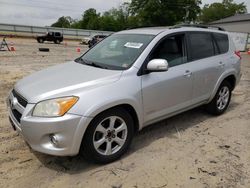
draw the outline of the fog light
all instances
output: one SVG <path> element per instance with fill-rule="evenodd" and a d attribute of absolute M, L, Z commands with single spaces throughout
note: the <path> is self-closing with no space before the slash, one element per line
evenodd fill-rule
<path fill-rule="evenodd" d="M 58 145 L 58 137 L 57 139 L 56 135 L 52 134 L 51 136 L 50 134 L 50 138 L 51 142 L 55 145 Z"/>

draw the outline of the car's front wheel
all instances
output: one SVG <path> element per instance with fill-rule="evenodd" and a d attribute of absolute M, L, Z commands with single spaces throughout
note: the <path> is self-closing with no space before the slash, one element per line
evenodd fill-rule
<path fill-rule="evenodd" d="M 44 39 L 43 38 L 39 38 L 38 41 L 39 43 L 43 43 L 44 41 Z"/>
<path fill-rule="evenodd" d="M 212 101 L 207 105 L 207 111 L 212 114 L 215 115 L 220 115 L 224 113 L 228 107 L 231 99 L 231 95 L 232 89 L 231 85 L 226 81 L 223 81 L 218 90 Z"/>
<path fill-rule="evenodd" d="M 56 44 L 60 44 L 60 40 L 57 39 L 53 42 Z"/>
<path fill-rule="evenodd" d="M 132 118 L 130 114 L 126 110 L 119 108 L 115 109 L 109 110 L 102 113 L 93 119 L 85 133 L 82 144 L 81 149 L 81 153 L 85 158 L 94 162 L 101 163 L 108 163 L 114 161 L 122 156 L 128 149 L 133 137 L 134 131 L 134 123 Z"/>

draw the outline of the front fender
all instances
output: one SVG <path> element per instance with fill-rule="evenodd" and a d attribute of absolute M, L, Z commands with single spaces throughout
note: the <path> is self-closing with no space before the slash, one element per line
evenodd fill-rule
<path fill-rule="evenodd" d="M 142 110 L 140 106 L 141 106 L 136 100 L 132 99 L 120 99 L 116 98 L 118 99 L 112 99 L 112 101 L 104 101 L 101 103 L 97 103 L 92 106 L 86 111 L 84 116 L 88 117 L 93 118 L 102 112 L 111 108 L 121 105 L 130 105 L 135 111 L 138 118 L 139 124 L 139 128 L 143 127 L 142 126 L 142 117 L 143 115 Z"/>
<path fill-rule="evenodd" d="M 103 100 L 103 102 L 102 103 L 97 101 L 93 103 L 92 104 L 92 105 L 87 107 L 85 112 L 78 126 L 76 131 L 75 132 L 75 136 L 71 139 L 73 139 L 74 146 L 72 149 L 71 153 L 73 154 L 77 154 L 79 151 L 81 144 L 82 140 L 89 125 L 93 119 L 95 117 L 102 112 L 116 106 L 124 104 L 131 105 L 129 106 L 133 107 L 137 115 L 139 123 L 139 129 L 143 128 L 142 127 L 142 116 L 141 112 L 142 112 L 139 107 L 139 106 L 140 105 L 135 103 L 137 102 L 131 99 L 112 99 L 112 102 L 107 102 L 110 100 Z"/>
<path fill-rule="evenodd" d="M 141 77 L 134 76 L 137 70 L 130 72 L 123 73 L 123 75 L 120 80 L 112 83 L 113 84 L 108 84 L 92 88 L 83 92 L 77 93 L 74 95 L 79 96 L 79 100 L 76 104 L 70 111 L 70 113 L 77 114 L 85 117 L 92 118 L 96 117 L 100 113 L 106 110 L 119 105 L 129 105 L 133 108 L 137 115 L 139 123 L 139 128 L 141 128 L 143 123 L 143 106 L 141 90 Z"/>

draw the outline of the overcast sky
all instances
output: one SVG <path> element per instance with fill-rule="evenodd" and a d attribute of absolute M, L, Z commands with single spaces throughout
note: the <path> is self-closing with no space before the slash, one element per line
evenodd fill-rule
<path fill-rule="evenodd" d="M 66 1 L 58 0 L 0 0 L 0 23 L 23 24 L 27 25 L 42 26 L 46 26 L 50 25 L 56 21 L 60 16 L 70 16 L 75 19 L 80 18 L 82 13 L 89 8 L 95 8 L 99 12 L 103 12 L 108 10 L 113 7 L 117 7 L 124 2 L 130 0 L 70 0 Z M 234 0 L 238 3 L 244 1 L 247 6 L 249 13 L 250 11 L 250 0 Z M 220 2 L 223 0 L 202 0 L 203 4 L 209 4 L 215 2 Z"/>

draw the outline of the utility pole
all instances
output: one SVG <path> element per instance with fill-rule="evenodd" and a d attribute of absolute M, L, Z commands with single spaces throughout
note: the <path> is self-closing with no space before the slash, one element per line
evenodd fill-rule
<path fill-rule="evenodd" d="M 189 16 L 189 13 L 190 5 L 186 6 L 184 8 L 186 12 L 185 19 L 184 17 L 184 22 L 187 24 L 189 24 L 187 20 Z"/>

